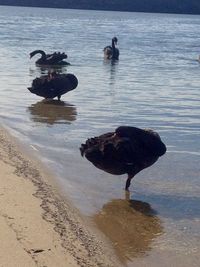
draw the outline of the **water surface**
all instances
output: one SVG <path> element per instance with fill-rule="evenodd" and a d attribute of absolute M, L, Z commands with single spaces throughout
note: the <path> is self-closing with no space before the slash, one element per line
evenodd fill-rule
<path fill-rule="evenodd" d="M 84 214 L 92 218 L 111 241 L 123 265 L 132 266 L 174 266 L 178 267 L 199 266 L 200 254 L 199 238 L 200 226 L 200 169 L 199 165 L 200 151 L 199 133 L 200 125 L 199 96 L 200 98 L 199 82 L 200 66 L 197 60 L 199 54 L 200 16 L 155 14 L 48 9 L 13 7 L 0 7 L 0 120 L 16 136 L 33 150 L 52 171 L 65 193 Z M 158 160 L 156 164 L 138 174 L 132 182 L 129 203 L 124 195 L 125 176 L 113 176 L 97 169 L 79 154 L 79 145 L 89 137 L 113 130 L 120 125 L 131 125 L 142 128 L 150 127 L 159 132 L 168 149 L 167 154 Z M 48 69 L 40 69 L 33 64 L 37 56 L 29 60 L 29 53 L 36 49 L 42 49 L 49 53 L 56 51 L 66 52 L 71 66 L 61 69 L 63 73 L 73 73 L 80 79 L 77 89 L 63 96 L 61 103 L 56 100 L 46 102 L 26 89 L 34 78 L 47 73 Z M 119 41 L 120 61 L 114 63 L 103 60 L 102 48 L 110 44 L 111 38 L 116 35 Z"/>

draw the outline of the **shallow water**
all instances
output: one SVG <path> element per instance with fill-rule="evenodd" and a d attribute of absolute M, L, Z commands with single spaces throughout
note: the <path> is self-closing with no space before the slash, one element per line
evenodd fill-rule
<path fill-rule="evenodd" d="M 12 133 L 31 148 L 52 171 L 65 193 L 81 211 L 82 213 L 91 217 L 112 242 L 123 265 L 134 266 L 199 266 L 200 254 L 199 238 L 200 226 L 200 181 L 200 169 L 199 165 L 200 149 L 199 134 L 200 128 L 199 91 L 199 78 L 200 66 L 197 60 L 199 54 L 200 16 L 157 14 L 88 11 L 10 7 L 0 7 L 0 120 Z M 79 154 L 79 146 L 85 139 L 114 129 L 120 125 L 132 125 L 138 127 L 149 127 L 158 131 L 168 150 L 166 155 L 160 158 L 156 164 L 138 174 L 132 182 L 130 196 L 131 202 L 127 202 L 123 189 L 125 182 L 125 176 L 113 176 L 97 169 Z M 49 53 L 56 51 L 66 51 L 71 66 L 59 71 L 73 73 L 79 78 L 79 84 L 76 90 L 70 92 L 62 97 L 62 103 L 55 100 L 47 102 L 27 90 L 34 78 L 47 73 L 48 69 L 40 69 L 34 65 L 37 56 L 29 60 L 29 53 L 36 49 L 42 49 Z M 118 63 L 107 62 L 103 60 L 102 51 L 103 47 L 109 44 L 115 34 L 119 39 L 120 59 Z"/>

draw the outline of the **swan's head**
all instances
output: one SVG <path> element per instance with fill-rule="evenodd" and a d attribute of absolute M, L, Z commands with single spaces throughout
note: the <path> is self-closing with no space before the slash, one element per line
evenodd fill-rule
<path fill-rule="evenodd" d="M 113 37 L 112 40 L 116 45 L 118 41 L 117 37 Z"/>
<path fill-rule="evenodd" d="M 35 55 L 34 51 L 29 54 L 30 58 L 31 58 Z"/>
<path fill-rule="evenodd" d="M 78 85 L 78 80 L 75 75 L 69 73 L 67 74 L 66 75 L 66 76 L 68 80 L 70 85 L 68 86 L 72 89 L 71 90 L 75 89 Z"/>

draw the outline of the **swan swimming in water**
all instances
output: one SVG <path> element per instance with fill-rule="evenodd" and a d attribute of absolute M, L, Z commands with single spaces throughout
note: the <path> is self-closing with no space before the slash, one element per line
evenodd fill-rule
<path fill-rule="evenodd" d="M 135 127 L 127 126 L 120 126 L 113 132 L 106 133 L 97 137 L 90 138 L 80 147 L 81 155 L 84 156 L 98 168 L 115 175 L 121 175 L 127 173 L 128 177 L 126 183 L 125 189 L 128 190 L 133 177 L 142 170 L 152 165 L 157 161 L 160 156 L 164 155 L 166 151 L 166 145 L 162 142 L 158 133 L 150 129 L 140 129 Z"/>
<path fill-rule="evenodd" d="M 70 65 L 70 63 L 62 60 L 67 58 L 67 55 L 65 53 L 55 52 L 51 54 L 47 54 L 42 50 L 36 50 L 30 53 L 30 58 L 31 58 L 37 54 L 39 54 L 42 56 L 36 61 L 36 65 L 60 65 L 58 66 Z"/>
<path fill-rule="evenodd" d="M 112 40 L 112 44 L 111 46 L 107 46 L 103 49 L 104 53 L 104 58 L 107 59 L 113 59 L 118 60 L 119 58 L 119 50 L 120 49 L 116 48 L 115 44 L 116 45 L 118 41 L 117 37 L 113 37 Z"/>
<path fill-rule="evenodd" d="M 56 97 L 60 100 L 62 95 L 76 88 L 78 84 L 78 80 L 75 75 L 71 74 L 59 74 L 55 72 L 51 73 L 47 75 L 42 76 L 39 78 L 34 79 L 32 83 L 32 86 L 27 89 L 32 93 L 45 98 L 48 99 L 52 99 Z"/>

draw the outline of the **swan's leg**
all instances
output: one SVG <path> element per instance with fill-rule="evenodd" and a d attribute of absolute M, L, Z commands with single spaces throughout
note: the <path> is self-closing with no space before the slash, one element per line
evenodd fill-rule
<path fill-rule="evenodd" d="M 61 99 L 61 95 L 59 95 L 57 97 L 59 101 Z"/>
<path fill-rule="evenodd" d="M 129 201 L 131 199 L 130 196 L 130 192 L 126 190 L 125 193 L 125 200 Z"/>
<path fill-rule="evenodd" d="M 133 175 L 128 174 L 128 177 L 126 183 L 125 190 L 128 191 L 129 191 L 129 187 L 131 183 L 131 179 L 135 176 Z"/>

